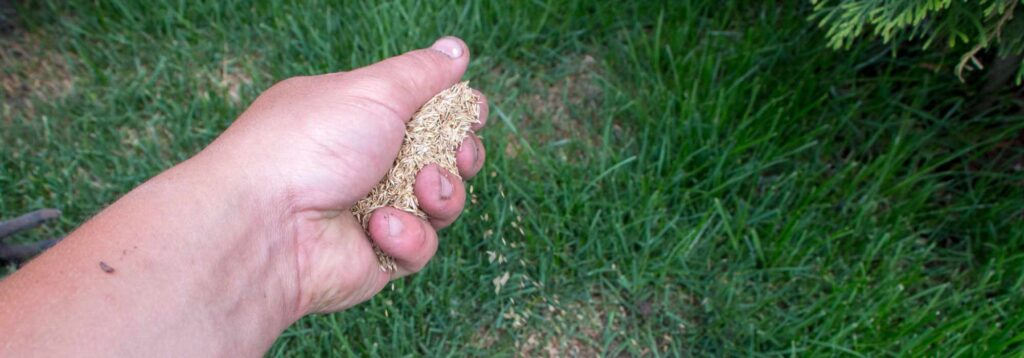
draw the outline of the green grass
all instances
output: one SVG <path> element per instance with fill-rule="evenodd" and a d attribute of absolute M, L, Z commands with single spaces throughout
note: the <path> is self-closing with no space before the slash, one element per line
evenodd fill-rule
<path fill-rule="evenodd" d="M 35 86 L 5 96 L 0 136 L 0 215 L 8 216 L 42 207 L 58 207 L 66 213 L 59 224 L 21 239 L 29 240 L 67 232 L 138 183 L 200 150 L 231 122 L 260 91 L 288 76 L 346 70 L 425 45 L 442 34 L 464 37 L 475 54 L 466 78 L 492 98 L 491 124 L 483 134 L 489 157 L 482 175 L 471 182 L 475 201 L 453 227 L 443 232 L 438 255 L 422 273 L 400 281 L 369 302 L 343 313 L 305 318 L 287 331 L 268 354 L 272 356 L 402 355 L 545 355 L 549 352 L 614 355 L 986 356 L 1024 353 L 1024 176 L 1020 138 L 1024 125 L 1019 104 L 983 114 L 970 112 L 970 86 L 958 83 L 949 68 L 933 73 L 910 59 L 893 59 L 886 48 L 863 45 L 842 53 L 826 49 L 822 33 L 806 21 L 808 6 L 682 1 L 671 6 L 574 1 L 470 2 L 454 6 L 416 1 L 350 4 L 222 1 L 203 5 L 165 0 L 140 3 L 117 1 L 37 3 L 24 10 L 20 36 L 36 39 L 29 46 L 50 62 L 4 57 L 5 80 L 71 81 L 71 85 Z M 498 292 L 493 281 L 507 274 L 507 282 Z"/>

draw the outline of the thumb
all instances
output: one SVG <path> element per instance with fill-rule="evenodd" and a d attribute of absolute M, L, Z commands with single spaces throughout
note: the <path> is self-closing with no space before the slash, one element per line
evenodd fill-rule
<path fill-rule="evenodd" d="M 430 48 L 414 50 L 347 73 L 345 77 L 351 80 L 350 84 L 356 89 L 363 92 L 360 97 L 373 99 L 378 104 L 387 108 L 404 121 L 408 121 L 419 108 L 435 95 L 457 83 L 465 71 L 469 61 L 468 47 L 461 39 L 450 36 L 439 38 Z"/>

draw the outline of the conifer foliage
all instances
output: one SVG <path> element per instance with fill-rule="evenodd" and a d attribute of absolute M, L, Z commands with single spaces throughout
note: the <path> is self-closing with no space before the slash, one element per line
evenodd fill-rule
<path fill-rule="evenodd" d="M 924 48 L 951 52 L 959 57 L 955 69 L 957 75 L 963 80 L 964 71 L 983 68 L 985 64 L 976 56 L 984 50 L 995 50 L 998 57 L 1007 58 L 1024 54 L 1024 0 L 811 0 L 814 7 L 811 19 L 826 31 L 829 46 L 835 49 L 845 49 L 861 39 L 881 40 L 885 44 L 897 45 L 911 42 Z M 1024 74 L 1024 61 L 1017 70 L 1016 81 L 1019 85 Z"/>

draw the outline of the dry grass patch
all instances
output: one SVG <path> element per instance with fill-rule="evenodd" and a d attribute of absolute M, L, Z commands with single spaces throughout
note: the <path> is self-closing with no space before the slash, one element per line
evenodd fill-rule
<path fill-rule="evenodd" d="M 2 110 L 4 119 L 8 124 L 16 114 L 31 118 L 36 115 L 34 102 L 39 101 L 55 101 L 68 95 L 74 87 L 75 78 L 70 74 L 67 55 L 47 46 L 42 39 L 46 36 L 16 30 L 12 33 L 0 37 L 0 73 L 0 86 L 2 86 Z"/>
<path fill-rule="evenodd" d="M 522 119 L 523 135 L 534 145 L 544 145 L 555 144 L 561 146 L 557 154 L 562 161 L 573 161 L 583 157 L 580 147 L 591 147 L 600 146 L 603 142 L 600 131 L 593 130 L 593 125 L 601 120 L 598 116 L 603 103 L 604 91 L 599 82 L 600 68 L 593 56 L 585 55 L 569 62 L 560 78 L 552 82 L 545 82 L 538 77 L 531 81 L 529 87 L 541 90 L 522 99 L 528 110 Z M 514 136 L 506 139 L 505 155 L 515 159 L 522 151 Z M 564 149 L 560 144 L 577 143 L 576 148 Z"/>

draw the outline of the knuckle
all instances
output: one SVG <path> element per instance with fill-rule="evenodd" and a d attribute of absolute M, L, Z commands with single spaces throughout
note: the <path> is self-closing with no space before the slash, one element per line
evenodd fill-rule
<path fill-rule="evenodd" d="M 408 53 L 408 56 L 403 56 L 403 58 L 411 61 L 413 65 L 422 66 L 421 68 L 429 68 L 434 69 L 439 68 L 444 69 L 448 69 L 449 67 L 450 60 L 442 54 L 433 50 L 417 50 Z"/>
<path fill-rule="evenodd" d="M 392 99 L 407 97 L 407 92 L 401 85 L 394 83 L 393 79 L 383 78 L 374 74 L 367 73 L 356 76 L 345 77 L 344 85 L 339 87 L 335 93 L 347 103 L 383 117 L 404 117 L 405 113 L 399 104 Z M 408 118 L 399 118 L 403 121 Z"/>
<path fill-rule="evenodd" d="M 443 55 L 433 50 L 417 50 L 400 57 L 399 60 L 403 62 L 401 68 L 417 69 L 419 71 L 411 71 L 399 74 L 403 79 L 404 84 L 410 89 L 424 88 L 428 87 L 428 76 L 421 76 L 420 73 L 427 72 L 440 72 L 446 75 L 451 71 L 450 61 Z"/>
<path fill-rule="evenodd" d="M 273 87 L 283 87 L 288 88 L 302 85 L 308 80 L 309 76 L 293 76 L 280 81 L 276 83 Z"/>

